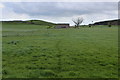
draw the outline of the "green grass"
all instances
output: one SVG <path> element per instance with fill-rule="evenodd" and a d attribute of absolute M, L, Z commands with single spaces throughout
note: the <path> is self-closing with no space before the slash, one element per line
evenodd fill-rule
<path fill-rule="evenodd" d="M 25 25 L 19 24 L 16 25 L 12 24 L 3 24 L 3 78 L 117 78 L 118 73 L 118 34 L 118 27 L 114 26 L 110 28 L 106 26 L 100 27 L 101 26 L 97 27 L 88 28 L 90 27 L 76 29 L 72 28 L 68 29 L 48 29 L 44 26 L 24 24 Z"/>

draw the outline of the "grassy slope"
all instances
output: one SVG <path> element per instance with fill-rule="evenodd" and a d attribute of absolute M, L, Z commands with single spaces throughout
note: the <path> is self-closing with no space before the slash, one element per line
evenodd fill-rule
<path fill-rule="evenodd" d="M 23 78 L 30 77 L 28 78 L 34 77 L 35 78 L 58 77 L 71 78 L 75 77 L 80 78 L 93 78 L 97 77 L 102 78 L 116 78 L 117 76 L 117 63 L 118 59 L 117 50 L 118 46 L 117 45 L 117 27 L 110 27 L 112 28 L 104 27 L 85 28 L 77 29 L 40 29 L 44 27 L 43 26 L 33 25 L 10 25 L 4 24 L 3 27 L 3 78 Z"/>
<path fill-rule="evenodd" d="M 30 24 L 35 25 L 40 25 L 49 26 L 53 26 L 55 24 L 53 23 L 41 20 L 28 20 L 26 21 L 2 21 L 3 24 L 7 24 L 16 25 L 20 25 L 18 24 L 22 25 L 26 25 L 25 24 L 27 25 L 29 24 L 32 25 Z"/>
<path fill-rule="evenodd" d="M 54 25 L 54 23 L 44 21 L 40 20 L 39 20 L 29 20 L 25 22 L 31 22 L 31 21 L 35 24 L 44 25 Z"/>

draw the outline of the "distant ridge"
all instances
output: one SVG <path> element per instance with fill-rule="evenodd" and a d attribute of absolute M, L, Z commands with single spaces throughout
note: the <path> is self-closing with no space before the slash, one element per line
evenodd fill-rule
<path fill-rule="evenodd" d="M 11 23 L 17 24 L 21 24 L 19 23 L 24 24 L 28 24 L 41 25 L 54 25 L 54 23 L 49 22 L 41 20 L 29 20 L 25 21 L 19 20 L 15 20 L 11 21 L 0 21 L 4 24 L 5 23 L 10 23 L 13 24 Z"/>
<path fill-rule="evenodd" d="M 115 19 L 117 20 L 114 20 L 102 21 L 94 23 L 94 25 L 110 25 L 108 24 L 113 25 L 120 25 L 120 19 Z"/>

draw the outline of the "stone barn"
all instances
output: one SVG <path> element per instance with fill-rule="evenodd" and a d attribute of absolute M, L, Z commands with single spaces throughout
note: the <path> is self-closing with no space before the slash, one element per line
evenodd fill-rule
<path fill-rule="evenodd" d="M 69 28 L 70 27 L 69 24 L 57 24 L 56 23 L 55 28 Z"/>

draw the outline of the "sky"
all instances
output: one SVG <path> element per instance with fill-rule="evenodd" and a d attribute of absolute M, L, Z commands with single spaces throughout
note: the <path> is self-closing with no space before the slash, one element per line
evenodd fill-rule
<path fill-rule="evenodd" d="M 1 1 L 0 6 L 2 9 L 2 19 L 0 20 L 29 20 L 34 19 L 47 21 L 55 23 L 70 23 L 70 25 L 74 25 L 74 22 L 73 24 L 72 19 L 74 19 L 78 17 L 82 17 L 84 20 L 82 24 L 82 25 L 87 24 L 88 24 L 101 21 L 108 20 L 117 19 L 118 17 L 118 2 L 2 2 Z"/>

